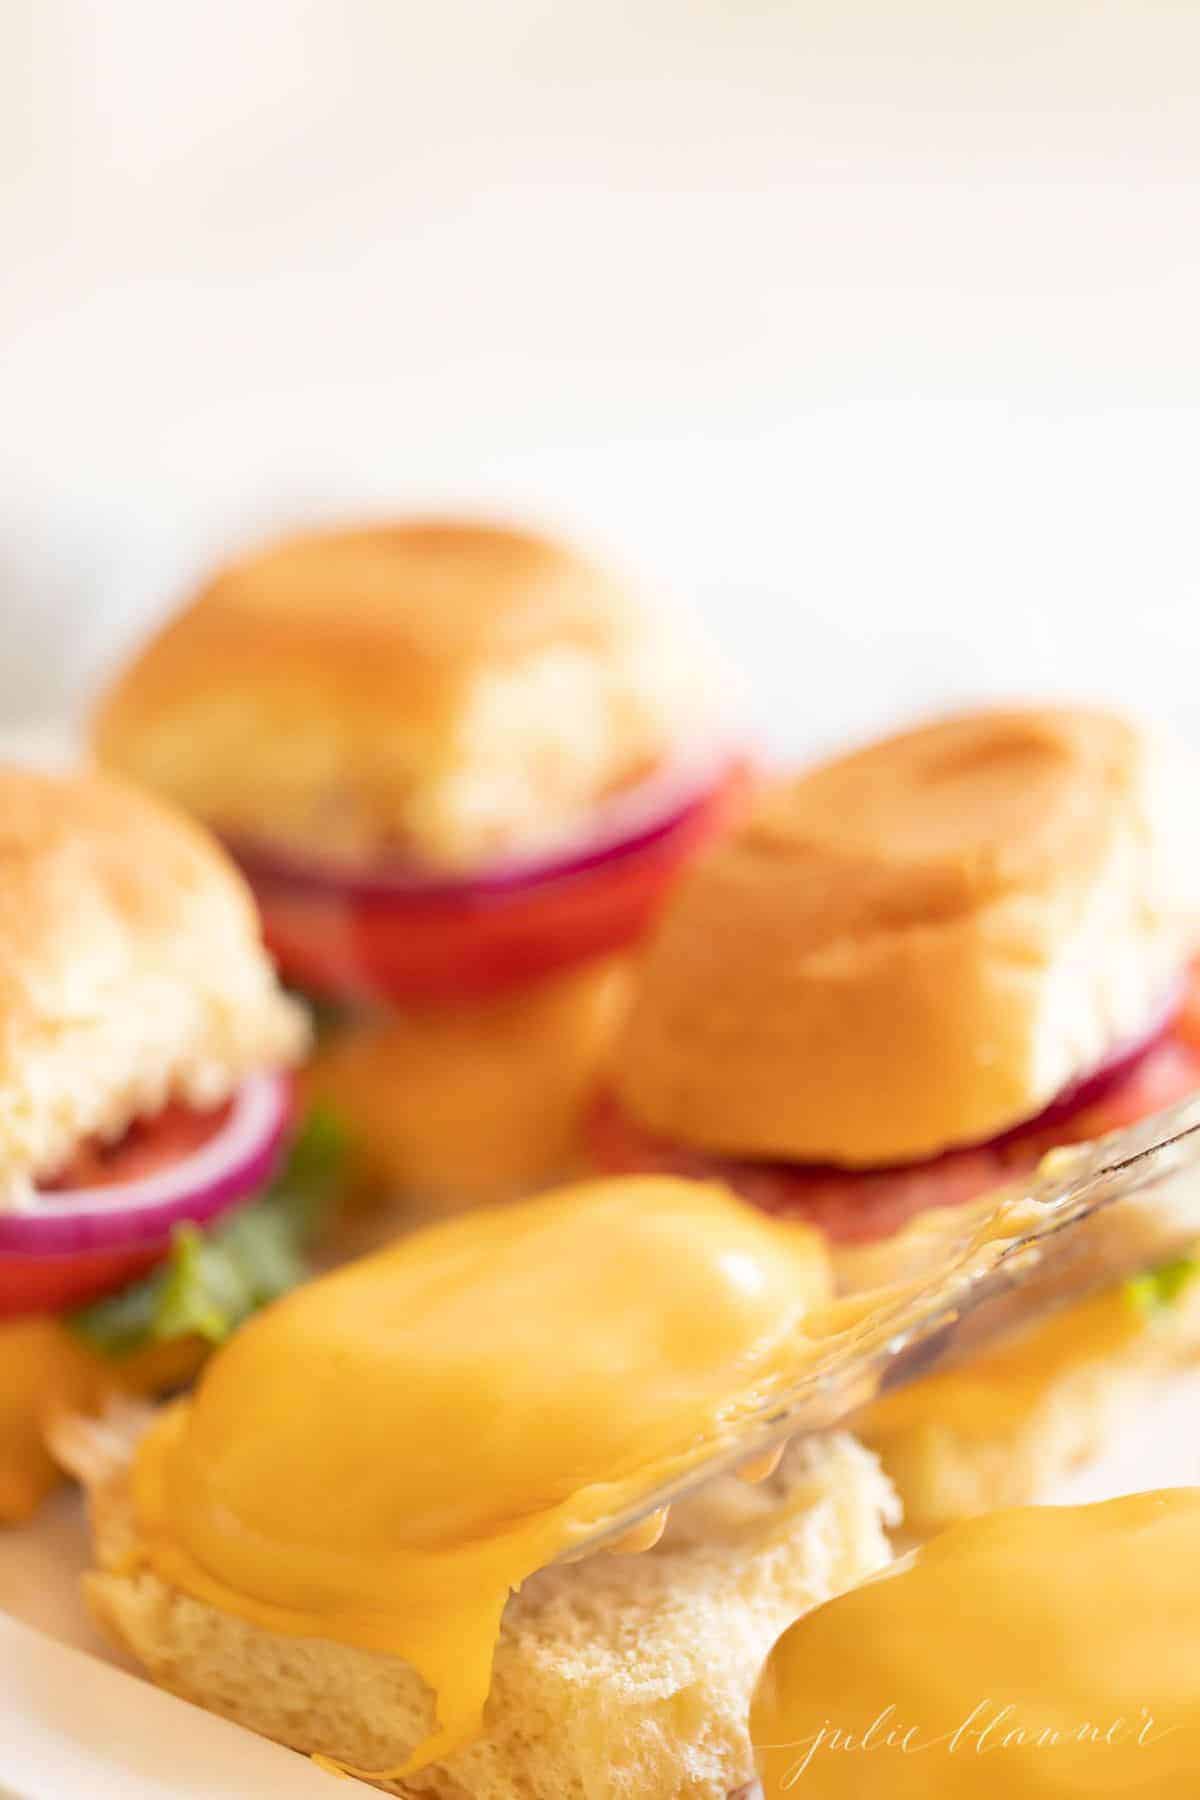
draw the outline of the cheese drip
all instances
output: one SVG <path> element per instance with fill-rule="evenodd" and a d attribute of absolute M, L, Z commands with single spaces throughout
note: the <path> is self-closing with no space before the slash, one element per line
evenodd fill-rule
<path fill-rule="evenodd" d="M 828 1259 L 816 1232 L 759 1215 L 721 1189 L 662 1177 L 591 1182 L 515 1207 L 450 1220 L 294 1293 L 253 1320 L 214 1358 L 194 1397 L 167 1410 L 142 1442 L 133 1471 L 133 1498 L 146 1560 L 169 1583 L 264 1628 L 396 1653 L 417 1668 L 436 1695 L 438 1731 L 414 1752 L 405 1770 L 443 1756 L 479 1731 L 503 1607 L 523 1580 L 670 1477 L 700 1462 L 735 1424 L 794 1374 L 808 1311 L 830 1295 Z"/>
<path fill-rule="evenodd" d="M 0 1527 L 25 1522 L 63 1477 L 46 1443 L 47 1429 L 66 1414 L 96 1411 L 114 1394 L 146 1395 L 161 1391 L 190 1377 L 201 1360 L 204 1346 L 195 1338 L 176 1339 L 120 1358 L 108 1358 L 92 1352 L 61 1318 L 44 1315 L 18 1315 L 0 1320 Z"/>
<path fill-rule="evenodd" d="M 1194 1673 L 1200 1630 L 1200 1489 L 1179 1489 L 1080 1507 L 1011 1509 L 958 1525 L 867 1583 L 801 1619 L 775 1644 L 752 1708 L 752 1731 L 766 1800 L 801 1794 L 815 1800 L 1012 1800 L 1075 1800 L 1081 1795 L 1153 1794 L 1156 1800 L 1192 1800 L 1200 1761 L 1200 1689 Z"/>

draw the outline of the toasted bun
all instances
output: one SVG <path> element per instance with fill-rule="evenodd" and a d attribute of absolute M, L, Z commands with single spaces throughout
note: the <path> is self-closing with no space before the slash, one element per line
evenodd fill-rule
<path fill-rule="evenodd" d="M 299 850 L 354 859 L 408 855 L 432 867 L 471 868 L 509 853 L 547 847 L 579 826 L 597 803 L 643 775 L 710 714 L 717 683 L 705 649 L 619 583 L 568 548 L 521 531 L 446 519 L 298 536 L 226 567 L 149 644 L 98 709 L 94 741 L 101 760 L 163 792 L 223 831 Z"/>
<path fill-rule="evenodd" d="M 1193 769 L 1181 753 L 1100 712 L 1028 709 L 956 717 L 882 742 L 769 789 L 746 823 L 685 876 L 649 948 L 620 1062 L 619 1097 L 636 1119 L 660 1134 L 721 1153 L 862 1166 L 922 1159 L 948 1146 L 983 1140 L 1039 1112 L 1058 1092 L 1156 1019 L 1195 944 L 1200 905 Z"/>
<path fill-rule="evenodd" d="M 510 1198 L 573 1173 L 578 1159 L 578 1129 L 585 1104 L 608 1063 L 628 992 L 628 967 L 621 959 L 608 959 L 511 994 L 442 1009 L 396 1009 L 333 1029 L 301 1078 L 306 1095 L 329 1103 L 347 1127 L 363 1192 L 405 1194 L 419 1210 L 442 1213 L 464 1205 Z"/>
<path fill-rule="evenodd" d="M 907 1535 L 924 1538 L 963 1518 L 1000 1508 L 1046 1501 L 1066 1474 L 1102 1453 L 1123 1426 L 1151 1401 L 1169 1374 L 1200 1359 L 1200 1282 L 1193 1282 L 1179 1300 L 1141 1321 L 1124 1291 L 1118 1289 L 1081 1304 L 958 1368 L 932 1375 L 875 1403 L 855 1423 L 862 1436 L 880 1455 L 901 1496 Z"/>
<path fill-rule="evenodd" d="M 301 1053 L 308 1033 L 302 1014 L 280 991 L 261 945 L 255 908 L 240 875 L 203 832 L 130 787 L 92 775 L 63 777 L 0 769 L 0 1183 L 51 1174 L 90 1136 L 117 1136 L 136 1116 L 157 1110 L 172 1095 L 202 1106 L 218 1103 L 249 1071 L 289 1063 Z"/>
<path fill-rule="evenodd" d="M 794 1447 L 778 1476 L 756 1489 L 731 1479 L 676 1507 L 661 1545 L 639 1556 L 604 1556 L 545 1571 L 528 1581 L 505 1609 L 482 1738 L 404 1781 L 376 1784 L 393 1794 L 442 1800 L 579 1800 L 613 1792 L 613 1772 L 619 1770 L 622 1800 L 657 1800 L 686 1793 L 690 1800 L 722 1800 L 754 1775 L 747 1717 L 750 1693 L 769 1647 L 793 1618 L 879 1568 L 889 1557 L 882 1526 L 893 1518 L 893 1498 L 873 1459 L 845 1435 Z M 112 1440 L 76 1431 L 67 1454 L 91 1485 L 97 1571 L 87 1579 L 87 1596 L 100 1625 L 164 1687 L 286 1744 L 363 1770 L 396 1768 L 431 1728 L 434 1698 L 413 1669 L 398 1658 L 321 1640 L 288 1638 L 264 1631 L 173 1590 L 137 1565 L 137 1544 L 122 1471 L 111 1474 Z"/>

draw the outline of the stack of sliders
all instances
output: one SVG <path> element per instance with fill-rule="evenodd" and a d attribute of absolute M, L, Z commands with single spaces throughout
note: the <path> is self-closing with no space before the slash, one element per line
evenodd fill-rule
<path fill-rule="evenodd" d="M 1191 1800 L 1195 1793 L 1200 1706 L 1194 1670 L 1200 1611 L 1200 1489 L 1133 1495 L 1093 1506 L 1011 1509 L 958 1525 L 860 1588 L 803 1617 L 776 1644 L 755 1695 L 751 1726 L 767 1800 L 929 1800 L 1077 1800 L 1084 1795 L 1143 1795 L 1158 1800 Z"/>
<path fill-rule="evenodd" d="M 909 731 L 771 787 L 740 826 L 685 875 L 648 947 L 611 1084 L 589 1121 L 594 1166 L 610 1171 L 660 1170 L 722 1182 L 771 1213 L 812 1222 L 835 1245 L 844 1274 L 865 1258 L 876 1281 L 886 1273 L 887 1246 L 914 1216 L 974 1199 L 1031 1175 L 1047 1152 L 1141 1120 L 1200 1089 L 1200 1038 L 1189 974 L 1200 918 L 1200 869 L 1193 826 L 1195 771 L 1180 752 L 1099 711 L 985 711 Z M 968 1513 L 1037 1497 L 1064 1469 L 1087 1454 L 1168 1365 L 1200 1349 L 1200 1304 L 1186 1263 L 1124 1289 L 1100 1294 L 977 1358 L 881 1400 L 860 1424 L 899 1486 L 909 1527 L 921 1533 Z"/>
<path fill-rule="evenodd" d="M 93 740 L 99 759 L 189 809 L 222 837 L 253 884 L 283 978 L 315 1003 L 325 1029 L 309 1082 L 344 1114 L 359 1147 L 362 1185 L 407 1193 L 438 1206 L 507 1196 L 570 1171 L 581 1110 L 609 1051 L 623 1000 L 625 951 L 644 932 L 681 864 L 726 818 L 746 780 L 724 726 L 723 674 L 689 629 L 571 550 L 525 532 L 446 519 L 302 535 L 224 567 L 142 652 L 99 708 Z"/>
<path fill-rule="evenodd" d="M 197 1365 L 204 1346 L 301 1275 L 310 1210 L 313 1142 L 295 1136 L 290 1070 L 308 1042 L 303 1014 L 279 989 L 262 946 L 251 896 L 227 859 L 195 826 L 122 785 L 95 777 L 58 778 L 7 768 L 0 778 L 0 1524 L 27 1518 L 57 1477 L 43 1435 L 57 1413 L 98 1403 L 113 1388 L 144 1393 L 177 1383 Z"/>
<path fill-rule="evenodd" d="M 261 1313 L 210 1361 L 193 1396 L 163 1409 L 141 1433 L 79 1424 L 59 1430 L 57 1447 L 91 1488 L 96 1565 L 85 1586 L 95 1617 L 165 1687 L 395 1794 L 449 1800 L 724 1799 L 752 1779 L 749 1696 L 772 1642 L 795 1618 L 885 1563 L 893 1497 L 873 1457 L 843 1433 L 793 1443 L 780 1461 L 713 1480 L 603 1553 L 577 1555 L 597 1530 L 731 1445 L 803 1366 L 832 1286 L 824 1238 L 806 1225 L 770 1219 L 718 1187 L 653 1177 L 592 1181 L 526 1202 L 443 1221 L 293 1293 Z"/>

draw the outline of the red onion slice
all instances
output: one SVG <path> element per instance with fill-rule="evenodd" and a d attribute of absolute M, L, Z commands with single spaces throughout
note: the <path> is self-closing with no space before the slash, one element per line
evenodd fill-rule
<path fill-rule="evenodd" d="M 584 832 L 550 854 L 501 860 L 476 873 L 455 877 L 400 860 L 367 868 L 305 856 L 236 834 L 223 833 L 223 840 L 251 879 L 322 891 L 335 890 L 351 900 L 399 904 L 410 898 L 424 900 L 497 895 L 578 874 L 643 850 L 674 831 L 702 806 L 740 757 L 727 742 L 723 742 L 674 757 L 637 785 L 599 806 Z"/>
<path fill-rule="evenodd" d="M 199 1148 L 164 1169 L 127 1183 L 38 1194 L 30 1210 L 0 1212 L 0 1254 L 67 1255 L 85 1251 L 152 1246 L 166 1241 L 176 1223 L 202 1224 L 265 1187 L 277 1167 L 294 1106 L 290 1078 L 274 1072 L 249 1077 L 236 1092 L 226 1122 Z"/>

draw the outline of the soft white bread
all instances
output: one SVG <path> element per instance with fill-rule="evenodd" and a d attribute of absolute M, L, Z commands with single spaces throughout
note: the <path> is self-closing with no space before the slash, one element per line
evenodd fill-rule
<path fill-rule="evenodd" d="M 329 1103 L 345 1123 L 358 1160 L 358 1183 L 365 1193 L 407 1194 L 434 1213 L 510 1197 L 573 1172 L 579 1154 L 578 1129 L 586 1103 L 607 1065 L 627 997 L 629 972 L 626 960 L 609 958 L 504 995 L 450 1007 L 394 1009 L 334 1027 L 301 1076 L 305 1094 Z"/>
<path fill-rule="evenodd" d="M 619 1098 L 633 1117 L 660 1135 L 724 1154 L 865 1166 L 923 1159 L 951 1145 L 983 1140 L 1040 1111 L 1058 1092 L 1156 1019 L 1195 944 L 1200 914 L 1200 855 L 1193 826 L 1195 773 L 1190 760 L 1121 719 L 1095 711 L 1026 709 L 958 716 L 889 739 L 770 788 L 742 826 L 685 875 L 650 942 L 619 1061 Z"/>
<path fill-rule="evenodd" d="M 874 1571 L 889 1558 L 883 1526 L 894 1518 L 894 1499 L 873 1458 L 850 1438 L 840 1435 L 792 1447 L 779 1473 L 756 1488 L 730 1478 L 673 1509 L 666 1535 L 655 1549 L 636 1556 L 606 1555 L 544 1571 L 528 1581 L 506 1608 L 482 1737 L 444 1762 L 380 1787 L 398 1795 L 450 1800 L 722 1800 L 754 1775 L 747 1717 L 751 1690 L 771 1643 L 796 1616 Z M 173 1590 L 137 1566 L 137 1548 L 121 1468 L 129 1442 L 91 1425 L 67 1433 L 66 1454 L 90 1485 L 98 1570 L 86 1579 L 87 1598 L 99 1622 L 161 1685 L 286 1744 L 360 1769 L 393 1770 L 430 1729 L 433 1697 L 413 1669 L 399 1659 L 324 1641 L 273 1636 Z"/>
<path fill-rule="evenodd" d="M 931 1375 L 880 1400 L 854 1422 L 863 1439 L 878 1452 L 901 1497 L 907 1536 L 926 1537 L 961 1519 L 1005 1507 L 1045 1501 L 1065 1476 L 1100 1453 L 1126 1421 L 1151 1400 L 1169 1373 L 1200 1359 L 1200 1282 L 1194 1280 L 1171 1304 L 1144 1316 L 1125 1289 L 1115 1289 L 1081 1303 L 954 1368 Z"/>
<path fill-rule="evenodd" d="M 553 844 L 583 823 L 598 803 L 640 778 L 711 717 L 720 683 L 709 651 L 687 629 L 571 549 L 523 530 L 435 518 L 300 535 L 224 567 L 145 648 L 98 709 L 94 741 L 100 760 L 147 783 L 224 831 L 307 852 L 358 860 L 407 855 L 431 867 L 462 869 Z"/>
<path fill-rule="evenodd" d="M 55 1172 L 84 1139 L 119 1135 L 136 1116 L 155 1111 L 172 1095 L 199 1105 L 215 1105 L 252 1070 L 294 1062 L 308 1039 L 304 1015 L 281 993 L 261 944 L 256 911 L 247 888 L 224 854 L 201 830 L 125 784 L 88 774 L 64 777 L 0 769 L 0 1203 L 17 1196 L 22 1182 Z"/>

